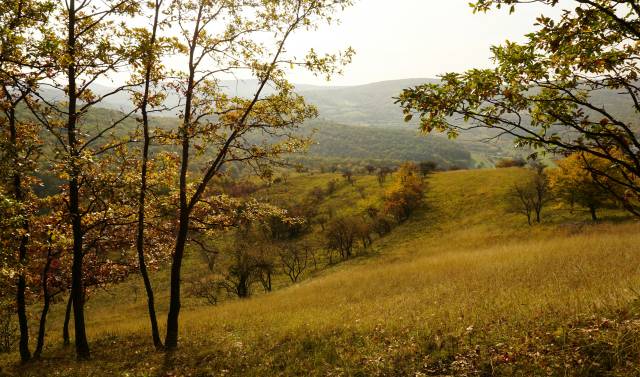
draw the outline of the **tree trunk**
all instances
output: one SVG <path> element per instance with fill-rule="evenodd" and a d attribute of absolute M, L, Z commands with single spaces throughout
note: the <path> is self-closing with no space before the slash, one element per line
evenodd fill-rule
<path fill-rule="evenodd" d="M 72 303 L 73 302 L 71 294 L 70 294 L 68 299 L 67 302 L 64 321 L 63 328 L 63 345 L 66 346 L 70 345 L 70 340 L 69 327 L 70 319 L 71 315 Z"/>
<path fill-rule="evenodd" d="M 74 325 L 76 352 L 78 359 L 85 360 L 90 358 L 90 351 L 86 333 L 86 329 L 84 317 L 84 291 L 82 279 L 83 250 L 82 249 L 82 233 L 80 230 L 79 217 L 77 214 L 73 222 L 74 240 L 73 254 L 74 258 L 72 268 L 72 284 L 71 293 L 74 318 Z M 74 189 L 72 187 L 71 192 L 72 200 L 77 194 L 73 194 Z M 74 205 L 72 202 L 72 209 Z"/>
<path fill-rule="evenodd" d="M 51 250 L 48 250 L 46 263 L 43 270 L 41 280 L 42 284 L 43 300 L 43 308 L 40 316 L 39 327 L 37 342 L 36 348 L 34 352 L 34 358 L 39 358 L 41 354 L 44 345 L 44 341 L 46 328 L 46 318 L 49 310 L 50 304 L 51 296 L 48 291 L 48 276 L 49 270 L 51 263 Z"/>
<path fill-rule="evenodd" d="M 150 138 L 149 133 L 148 104 L 151 78 L 153 49 L 155 45 L 160 5 L 160 1 L 156 1 L 154 21 L 147 59 L 145 70 L 145 84 L 143 97 L 141 105 L 143 132 L 144 139 L 142 156 L 141 177 L 141 182 L 138 207 L 138 224 L 136 244 L 140 272 L 145 286 L 153 342 L 157 350 L 163 347 L 158 328 L 153 289 L 149 277 L 146 264 L 144 250 L 145 208 L 146 201 L 148 161 Z"/>
<path fill-rule="evenodd" d="M 90 351 L 86 333 L 84 314 L 83 262 L 84 253 L 83 246 L 83 240 L 84 234 L 82 224 L 82 216 L 80 208 L 80 198 L 79 185 L 80 169 L 76 160 L 79 156 L 76 136 L 77 114 L 77 101 L 76 68 L 74 60 L 76 45 L 76 38 L 75 34 L 76 18 L 75 0 L 69 0 L 68 11 L 68 30 L 67 51 L 72 60 L 67 69 L 68 87 L 68 122 L 67 127 L 69 152 L 71 159 L 69 169 L 69 207 L 73 237 L 73 254 L 71 295 L 73 299 L 74 323 L 76 351 L 77 359 L 84 360 L 90 358 Z"/>
<path fill-rule="evenodd" d="M 20 271 L 18 275 L 16 291 L 16 302 L 20 333 L 19 346 L 20 357 L 23 363 L 31 360 L 31 354 L 29 348 L 29 340 L 28 321 L 26 311 L 26 301 L 25 297 L 26 285 L 26 279 L 24 270 L 27 259 L 27 247 L 29 240 L 29 222 L 25 219 L 22 223 L 22 231 L 25 233 L 20 237 L 20 241 L 18 249 L 18 260 Z M 25 199 L 22 187 L 22 178 L 20 173 L 16 171 L 13 177 L 13 183 L 14 197 L 18 203 L 22 203 Z M 15 109 L 11 108 L 9 111 L 9 117 L 8 121 L 9 125 L 11 146 L 14 147 L 17 145 L 17 126 L 16 122 Z M 18 152 L 12 147 L 13 153 L 14 163 L 18 164 Z"/>
<path fill-rule="evenodd" d="M 43 349 L 46 330 L 46 320 L 50 305 L 50 301 L 51 297 L 50 295 L 45 293 L 43 307 L 40 318 L 39 325 L 39 329 L 36 348 L 34 352 L 34 358 L 36 359 L 40 358 Z"/>
<path fill-rule="evenodd" d="M 184 119 L 181 126 L 180 133 L 182 140 L 181 163 L 179 183 L 179 221 L 178 230 L 172 263 L 170 285 L 170 305 L 167 320 L 165 343 L 166 350 L 171 351 L 177 348 L 180 302 L 181 266 L 187 240 L 190 217 L 190 210 L 187 195 L 187 175 L 189 166 L 190 140 L 189 130 L 191 123 L 193 94 L 194 90 L 196 69 L 194 65 L 194 56 L 197 46 L 197 41 L 200 31 L 200 24 L 204 3 L 200 2 L 199 8 L 189 53 L 189 75 L 185 99 Z"/>
<path fill-rule="evenodd" d="M 590 212 L 592 220 L 593 222 L 598 221 L 597 212 L 597 208 L 593 205 L 589 207 Z"/>
<path fill-rule="evenodd" d="M 247 298 L 249 294 L 248 283 L 248 277 L 240 276 L 239 282 L 237 288 L 237 294 L 239 298 Z"/>
<path fill-rule="evenodd" d="M 188 230 L 188 215 L 185 210 L 185 215 L 181 216 L 177 240 L 172 263 L 170 285 L 170 304 L 167 319 L 167 326 L 165 342 L 165 348 L 168 350 L 173 350 L 177 347 L 178 335 L 178 329 L 180 305 L 180 287 L 181 263 L 182 263 Z"/>
<path fill-rule="evenodd" d="M 21 272 L 18 277 L 16 300 L 20 332 L 20 339 L 19 346 L 21 361 L 26 362 L 30 360 L 31 356 L 29 348 L 29 340 L 28 321 L 26 313 L 26 302 L 25 298 L 26 282 L 24 272 Z M 26 235 L 21 238 L 20 251 L 19 250 L 21 264 L 26 261 Z"/>

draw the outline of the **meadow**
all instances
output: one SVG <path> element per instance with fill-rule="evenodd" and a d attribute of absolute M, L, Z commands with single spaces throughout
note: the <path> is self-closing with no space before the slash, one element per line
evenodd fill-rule
<path fill-rule="evenodd" d="M 616 210 L 604 211 L 601 222 L 592 224 L 586 211 L 569 211 L 552 202 L 543 214 L 543 223 L 530 227 L 523 216 L 512 212 L 507 197 L 514 183 L 526 173 L 520 168 L 438 172 L 426 178 L 426 203 L 409 219 L 356 258 L 306 275 L 301 283 L 286 286 L 283 280 L 276 291 L 243 300 L 228 300 L 214 307 L 190 297 L 183 304 L 179 350 L 168 355 L 154 350 L 149 334 L 143 288 L 137 276 L 105 291 L 95 292 L 87 303 L 87 327 L 93 351 L 92 361 L 76 362 L 72 348 L 62 347 L 60 333 L 64 302 L 53 306 L 44 358 L 24 367 L 17 366 L 18 355 L 0 356 L 1 375 L 128 375 L 332 376 L 517 375 L 638 375 L 636 360 L 640 357 L 640 307 L 637 303 L 640 280 L 640 225 Z M 362 210 L 384 192 L 373 176 L 357 176 L 355 186 L 344 184 L 321 205 L 346 213 Z M 342 179 L 336 174 L 296 174 L 286 182 L 256 193 L 281 200 L 301 197 L 317 186 L 324 186 L 330 179 Z M 158 298 L 160 318 L 164 319 L 168 298 L 168 272 L 162 269 L 152 275 Z M 185 268 L 187 282 L 208 273 L 196 252 L 190 253 Z M 365 186 L 364 198 L 354 187 Z"/>

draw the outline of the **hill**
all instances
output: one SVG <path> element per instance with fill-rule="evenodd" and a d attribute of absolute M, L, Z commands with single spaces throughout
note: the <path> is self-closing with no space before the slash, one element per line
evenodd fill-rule
<path fill-rule="evenodd" d="M 444 137 L 420 135 L 416 129 L 409 126 L 393 128 L 365 127 L 337 123 L 324 120 L 311 120 L 301 127 L 298 133 L 302 135 L 312 135 L 313 144 L 307 152 L 293 155 L 292 160 L 313 168 L 319 165 L 353 163 L 363 164 L 369 161 L 375 161 L 377 165 L 398 165 L 404 161 L 432 161 L 442 168 L 458 167 L 465 168 L 473 168 L 482 164 L 489 165 L 504 153 L 498 146 L 481 143 L 472 143 L 465 141 L 451 141 Z M 125 114 L 117 110 L 106 108 L 94 108 L 86 117 L 86 132 L 92 135 L 101 131 L 99 125 L 108 120 L 120 119 Z M 170 116 L 157 116 L 152 118 L 152 126 L 165 129 L 176 127 L 180 119 Z M 134 131 L 139 126 L 133 116 L 124 120 L 116 132 L 119 138 Z M 53 140 L 48 134 L 44 136 L 51 142 L 46 143 L 47 153 L 51 153 L 50 148 L 54 145 Z M 25 117 L 31 117 L 27 110 L 21 109 L 20 113 Z M 261 138 L 255 142 L 262 142 Z"/>
<path fill-rule="evenodd" d="M 607 212 L 604 224 L 589 224 L 585 213 L 548 208 L 542 226 L 528 227 L 522 217 L 510 211 L 505 198 L 512 186 L 525 174 L 523 170 L 513 168 L 437 173 L 428 178 L 426 203 L 413 218 L 379 241 L 361 257 L 310 276 L 301 283 L 247 300 L 231 301 L 212 307 L 194 299 L 185 302 L 180 350 L 168 357 L 152 351 L 139 281 L 134 280 L 92 297 L 88 304 L 88 328 L 94 351 L 94 361 L 76 364 L 70 350 L 59 347 L 58 333 L 64 303 L 55 305 L 47 353 L 54 355 L 22 370 L 26 374 L 88 375 L 93 374 L 164 375 L 232 375 L 236 376 L 317 375 L 634 375 L 632 361 L 640 357 L 640 314 L 634 301 L 638 296 L 634 288 L 640 284 L 640 226 L 635 222 L 619 223 L 620 213 Z M 263 194 L 288 199 L 302 197 L 313 187 L 340 177 L 332 174 L 291 176 L 288 183 L 264 189 Z M 366 204 L 348 184 L 322 204 L 354 212 Z M 154 275 L 162 313 L 166 312 L 166 271 Z M 355 183 L 366 186 L 371 198 L 382 193 L 373 176 L 360 176 Z M 186 270 L 193 275 L 202 263 L 192 255 Z M 0 359 L 6 365 L 17 360 L 16 354 Z"/>
<path fill-rule="evenodd" d="M 331 121 L 348 124 L 385 127 L 392 127 L 404 125 L 402 112 L 399 106 L 395 104 L 393 98 L 398 96 L 403 89 L 429 82 L 437 83 L 437 80 L 431 79 L 416 78 L 409 79 L 386 81 L 357 86 L 337 87 L 332 87 L 298 90 L 309 102 L 319 107 L 321 117 Z"/>
<path fill-rule="evenodd" d="M 478 155 L 487 158 L 498 156 L 501 151 L 488 145 L 483 144 L 473 145 L 469 143 L 453 141 L 437 136 L 426 137 L 410 127 L 400 128 L 385 128 L 352 126 L 323 121 L 312 121 L 304 128 L 314 130 L 313 137 L 314 142 L 306 155 L 298 156 L 294 158 L 309 166 L 318 165 L 313 162 L 318 159 L 332 161 L 349 160 L 354 161 L 379 161 L 379 164 L 399 164 L 404 161 L 431 161 L 437 163 L 440 168 L 449 168 L 454 166 L 466 168 L 476 167 L 476 159 Z"/>
<path fill-rule="evenodd" d="M 428 82 L 437 82 L 437 80 L 427 79 L 405 79 L 380 82 L 357 86 L 319 86 L 300 84 L 296 84 L 296 92 L 304 96 L 309 103 L 318 106 L 321 118 L 334 122 L 352 125 L 395 126 L 403 124 L 403 117 L 399 106 L 395 105 L 393 99 L 405 88 Z M 257 85 L 257 80 L 222 81 L 220 85 L 223 91 L 233 96 L 248 97 L 253 95 Z M 131 107 L 130 95 L 125 92 L 120 92 L 106 98 L 103 103 L 106 108 L 122 111 L 128 111 Z M 113 87 L 95 84 L 91 88 L 96 94 L 103 95 L 113 91 Z M 63 93 L 49 89 L 45 89 L 44 96 L 50 99 L 63 99 Z M 178 99 L 175 95 L 168 93 L 167 105 L 172 106 L 178 103 Z M 263 92 L 264 96 L 273 93 L 273 89 L 267 85 Z M 175 113 L 168 113 L 165 115 L 175 115 Z"/>

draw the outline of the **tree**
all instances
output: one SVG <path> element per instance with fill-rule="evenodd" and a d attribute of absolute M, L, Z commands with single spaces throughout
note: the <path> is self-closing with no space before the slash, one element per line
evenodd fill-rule
<path fill-rule="evenodd" d="M 36 182 L 35 173 L 41 148 L 40 130 L 34 122 L 21 118 L 18 113 L 19 106 L 26 107 L 28 102 L 33 102 L 33 94 L 37 89 L 37 84 L 47 68 L 45 62 L 40 61 L 34 55 L 35 46 L 43 42 L 41 38 L 52 3 L 44 1 L 21 1 L 1 0 L 0 6 L 0 106 L 2 113 L 0 120 L 0 167 L 2 171 L 0 186 L 2 198 L 12 210 L 7 212 L 9 222 L 3 221 L 8 227 L 9 238 L 3 238 L 2 249 L 6 249 L 8 254 L 13 254 L 17 249 L 17 255 L 12 264 L 16 272 L 16 284 L 15 295 L 20 334 L 19 349 L 21 361 L 26 362 L 31 358 L 26 301 L 27 280 L 25 271 L 28 265 L 30 242 L 30 220 L 38 210 L 32 187 Z"/>
<path fill-rule="evenodd" d="M 317 115 L 316 109 L 305 104 L 303 98 L 294 94 L 292 85 L 286 81 L 282 65 L 301 65 L 319 74 L 332 75 L 337 64 L 350 60 L 351 51 L 340 57 L 333 55 L 322 57 L 311 51 L 303 63 L 286 57 L 286 45 L 293 32 L 312 28 L 317 22 L 330 19 L 335 9 L 349 5 L 349 1 L 312 0 L 290 0 L 274 2 L 261 2 L 174 0 L 168 8 L 173 17 L 172 21 L 179 26 L 180 50 L 185 58 L 185 71 L 177 72 L 171 85 L 184 100 L 180 113 L 181 123 L 174 137 L 180 146 L 180 164 L 176 237 L 171 270 L 170 289 L 170 300 L 165 341 L 166 350 L 177 348 L 180 304 L 180 288 L 182 261 L 189 238 L 190 225 L 199 207 L 217 211 L 203 198 L 208 185 L 214 177 L 222 173 L 223 166 L 238 163 L 248 164 L 259 174 L 271 173 L 270 169 L 280 155 L 301 149 L 308 143 L 292 134 L 304 120 Z M 258 80 L 255 92 L 250 98 L 228 97 L 220 88 L 219 75 L 245 68 Z M 196 155 L 204 156 L 204 152 L 213 157 L 203 163 L 200 176 L 190 170 L 193 150 L 197 151 Z M 277 136 L 274 143 L 255 142 L 255 135 Z M 262 92 L 269 83 L 275 90 L 274 94 L 266 95 Z M 274 39 L 258 42 L 257 36 L 271 35 Z"/>
<path fill-rule="evenodd" d="M 353 171 L 349 169 L 345 169 L 342 171 L 342 175 L 345 180 L 350 184 L 352 185 L 354 184 L 353 175 Z"/>
<path fill-rule="evenodd" d="M 255 247 L 241 238 L 243 236 L 238 236 L 232 245 L 228 249 L 223 252 L 222 268 L 224 269 L 222 283 L 229 293 L 235 295 L 239 298 L 246 298 L 250 296 L 252 285 L 258 281 L 258 274 L 259 268 L 256 256 L 253 252 Z"/>
<path fill-rule="evenodd" d="M 587 166 L 595 181 L 617 198 L 630 213 L 640 216 L 640 158 L 637 153 L 640 141 L 635 123 L 640 106 L 638 80 L 640 69 L 636 63 L 640 54 L 640 8 L 635 1 L 577 0 L 574 9 L 566 9 L 558 19 L 542 16 L 537 19 L 538 29 L 527 35 L 525 43 L 510 42 L 491 48 L 496 65 L 494 69 L 472 69 L 466 73 L 444 73 L 439 84 L 427 84 L 405 90 L 398 98 L 408 121 L 415 114 L 419 115 L 423 132 L 444 132 L 454 138 L 461 131 L 477 128 L 490 129 L 496 136 L 505 135 L 514 138 L 516 145 L 564 155 L 579 153 L 608 161 L 608 169 L 601 169 L 601 165 Z M 509 5 L 513 12 L 517 4 L 537 3 L 558 7 L 565 3 L 554 0 L 480 0 L 473 4 L 475 11 L 484 11 Z M 460 116 L 467 120 L 465 124 L 457 123 Z"/>
<path fill-rule="evenodd" d="M 384 203 L 384 213 L 392 217 L 398 222 L 402 222 L 407 220 L 416 208 L 422 203 L 423 195 L 423 185 L 422 180 L 419 176 L 419 170 L 418 166 L 412 163 L 405 163 L 399 169 L 397 181 L 385 192 Z"/>
<path fill-rule="evenodd" d="M 425 177 L 436 170 L 438 165 L 434 162 L 430 161 L 423 161 L 418 164 L 419 169 L 422 176 Z"/>
<path fill-rule="evenodd" d="M 526 166 L 527 162 L 522 158 L 502 158 L 495 163 L 495 167 L 498 168 L 523 167 Z"/>
<path fill-rule="evenodd" d="M 556 162 L 557 167 L 549 170 L 549 179 L 550 187 L 557 197 L 561 199 L 566 203 L 570 205 L 572 209 L 575 204 L 587 208 L 591 215 L 593 221 L 597 221 L 597 210 L 606 204 L 611 198 L 611 194 L 595 181 L 587 166 L 606 165 L 607 161 L 588 155 L 581 153 L 576 153 L 570 155 L 563 159 Z M 599 166 L 599 170 L 605 170 L 607 166 Z"/>
<path fill-rule="evenodd" d="M 137 218 L 136 248 L 139 268 L 146 292 L 152 337 L 155 347 L 159 350 L 162 346 L 156 315 L 154 295 L 147 268 L 147 262 L 145 256 L 145 233 L 148 183 L 149 155 L 149 149 L 151 142 L 149 112 L 155 108 L 160 107 L 165 97 L 157 87 L 164 76 L 161 61 L 163 56 L 167 51 L 167 40 L 158 36 L 161 21 L 160 18 L 163 0 L 156 0 L 148 4 L 152 12 L 150 29 L 144 28 L 134 29 L 139 48 L 139 62 L 134 61 L 134 67 L 139 69 L 132 79 L 132 83 L 142 82 L 142 93 L 134 93 L 134 105 L 140 109 L 141 116 L 138 120 L 142 127 L 143 140 L 141 153 L 140 172 L 140 183 L 138 199 Z"/>
<path fill-rule="evenodd" d="M 373 232 L 372 228 L 372 224 L 368 221 L 362 218 L 357 218 L 359 219 L 355 219 L 354 230 L 356 237 L 360 239 L 363 248 L 367 249 L 373 242 L 371 235 Z"/>
<path fill-rule="evenodd" d="M 377 175 L 377 180 L 380 186 L 382 186 L 385 182 L 388 175 L 391 174 L 391 169 L 387 167 L 381 167 L 378 171 L 376 177 Z"/>
<path fill-rule="evenodd" d="M 304 243 L 289 242 L 280 245 L 278 253 L 282 270 L 290 279 L 292 283 L 296 283 L 307 268 L 311 251 L 310 246 Z"/>
<path fill-rule="evenodd" d="M 315 203 L 319 203 L 323 201 L 325 197 L 325 191 L 320 187 L 314 187 L 309 194 L 312 199 Z"/>
<path fill-rule="evenodd" d="M 334 179 L 332 179 L 327 182 L 327 187 L 326 189 L 327 195 L 331 195 L 336 192 L 338 185 L 338 181 Z"/>
<path fill-rule="evenodd" d="M 549 181 L 543 164 L 533 164 L 531 167 L 531 173 L 522 184 L 516 184 L 513 189 L 512 194 L 516 200 L 515 207 L 517 211 L 523 214 L 527 217 L 528 224 L 532 226 L 533 217 L 535 214 L 535 222 L 541 223 L 541 214 L 544 207 L 550 199 Z"/>
<path fill-rule="evenodd" d="M 36 276 L 39 275 L 40 293 L 42 300 L 42 309 L 40 314 L 37 341 L 33 356 L 37 360 L 41 355 L 44 347 L 47 317 L 50 306 L 55 297 L 68 291 L 70 266 L 68 253 L 69 233 L 62 228 L 66 225 L 55 208 L 60 208 L 61 195 L 53 195 L 43 199 L 46 203 L 41 206 L 49 211 L 37 217 L 30 223 L 32 239 L 36 241 L 33 245 L 35 253 L 38 257 L 33 259 L 30 264 L 32 280 L 36 280 Z M 32 291 L 37 292 L 35 285 Z"/>
<path fill-rule="evenodd" d="M 328 249 L 337 251 L 344 260 L 349 259 L 353 254 L 353 249 L 355 245 L 357 234 L 356 222 L 352 218 L 346 217 L 341 218 L 336 218 L 329 223 L 326 228 L 326 235 L 327 247 Z"/>
<path fill-rule="evenodd" d="M 273 288 L 272 283 L 272 278 L 276 270 L 277 264 L 276 260 L 277 258 L 276 253 L 272 244 L 264 241 L 256 247 L 256 255 L 257 277 L 262 285 L 265 292 L 271 292 Z"/>
<path fill-rule="evenodd" d="M 376 167 L 373 165 L 369 164 L 364 167 L 369 175 L 373 174 L 376 170 Z"/>
<path fill-rule="evenodd" d="M 115 132 L 132 113 L 113 113 L 111 119 L 107 117 L 97 126 L 91 116 L 91 110 L 111 96 L 133 86 L 129 84 L 122 85 L 104 94 L 98 95 L 92 90 L 95 82 L 125 68 L 129 62 L 130 54 L 126 40 L 129 34 L 122 20 L 138 11 L 139 2 L 126 0 L 93 1 L 89 0 L 78 3 L 74 0 L 56 2 L 48 29 L 42 31 L 46 42 L 39 51 L 41 58 L 51 62 L 51 66 L 47 71 L 48 77 L 40 82 L 64 99 L 61 104 L 39 94 L 39 99 L 44 105 L 40 107 L 30 106 L 32 113 L 47 130 L 50 138 L 55 141 L 55 159 L 52 164 L 59 178 L 67 183 L 61 188 L 66 195 L 67 214 L 73 235 L 72 252 L 73 256 L 71 293 L 73 306 L 76 350 L 78 359 L 89 359 L 90 353 L 85 327 L 84 304 L 84 258 L 90 252 L 101 253 L 106 245 L 118 239 L 115 235 L 122 236 L 131 221 L 131 213 L 127 212 L 130 207 L 119 201 L 124 197 L 113 196 L 117 191 L 125 188 L 120 178 L 128 166 L 109 166 L 109 164 L 122 163 L 114 154 L 130 141 Z M 125 243 L 130 240 L 126 238 L 118 241 Z"/>

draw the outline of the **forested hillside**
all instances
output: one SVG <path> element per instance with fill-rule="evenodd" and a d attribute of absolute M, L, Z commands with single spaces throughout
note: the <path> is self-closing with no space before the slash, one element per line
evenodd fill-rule
<path fill-rule="evenodd" d="M 425 138 L 413 129 L 407 128 L 399 128 L 393 129 L 370 127 L 351 126 L 323 121 L 314 121 L 307 126 L 314 130 L 313 137 L 314 142 L 305 157 L 309 159 L 317 158 L 363 160 L 376 160 L 399 164 L 403 161 L 432 161 L 442 168 L 458 167 L 463 168 L 472 168 L 476 166 L 472 155 L 468 150 L 468 146 L 461 142 L 454 142 L 441 137 Z M 492 150 L 487 145 L 480 153 L 490 156 L 500 153 L 496 150 Z"/>

